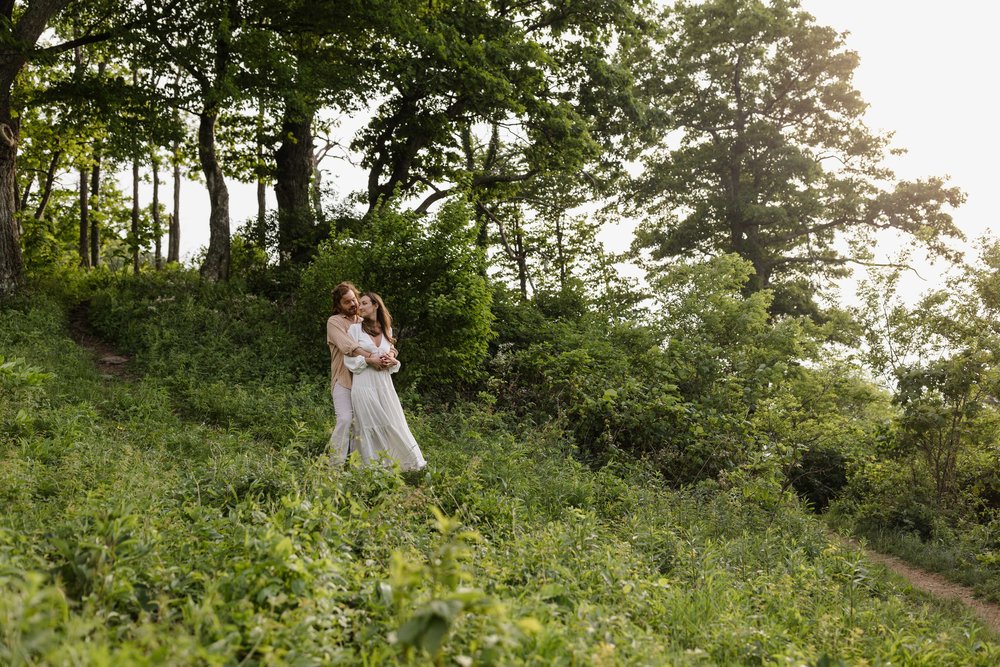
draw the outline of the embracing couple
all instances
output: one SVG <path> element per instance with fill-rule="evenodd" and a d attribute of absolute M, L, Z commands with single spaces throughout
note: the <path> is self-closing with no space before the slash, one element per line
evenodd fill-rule
<path fill-rule="evenodd" d="M 351 452 L 358 451 L 363 462 L 394 460 L 405 471 L 420 470 L 427 465 L 407 424 L 390 376 L 400 368 L 391 327 L 391 316 L 379 295 L 373 292 L 360 292 L 351 282 L 342 282 L 332 292 L 333 315 L 327 321 L 327 342 L 331 352 L 331 389 L 336 415 L 336 425 L 330 440 L 331 462 L 341 466 Z M 356 423 L 352 433 L 352 421 Z"/>

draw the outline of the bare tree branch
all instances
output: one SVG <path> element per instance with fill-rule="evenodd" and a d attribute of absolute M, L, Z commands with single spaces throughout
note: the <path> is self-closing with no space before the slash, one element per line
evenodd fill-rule
<path fill-rule="evenodd" d="M 778 266 L 792 264 L 802 264 L 811 263 L 833 265 L 838 265 L 853 264 L 861 266 L 876 268 L 896 268 L 911 271 L 922 280 L 926 280 L 911 264 L 903 263 L 887 262 L 889 263 L 869 262 L 855 258 L 843 257 L 807 256 L 793 257 L 778 257 L 770 263 L 773 266 Z"/>

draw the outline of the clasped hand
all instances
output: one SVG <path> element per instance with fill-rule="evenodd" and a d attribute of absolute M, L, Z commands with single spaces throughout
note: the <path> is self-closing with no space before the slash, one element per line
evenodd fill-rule
<path fill-rule="evenodd" d="M 372 355 L 366 360 L 370 365 L 377 370 L 385 370 L 395 366 L 398 362 L 392 357 L 388 355 Z"/>

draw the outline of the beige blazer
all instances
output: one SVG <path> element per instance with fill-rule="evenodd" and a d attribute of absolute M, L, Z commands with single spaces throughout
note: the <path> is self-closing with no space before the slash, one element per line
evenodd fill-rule
<path fill-rule="evenodd" d="M 357 317 L 351 319 L 339 314 L 330 317 L 327 322 L 327 341 L 331 354 L 331 389 L 338 384 L 348 389 L 352 388 L 352 374 L 344 363 L 344 356 L 352 356 L 361 352 L 357 342 L 348 335 L 348 329 L 351 324 L 362 321 Z"/>

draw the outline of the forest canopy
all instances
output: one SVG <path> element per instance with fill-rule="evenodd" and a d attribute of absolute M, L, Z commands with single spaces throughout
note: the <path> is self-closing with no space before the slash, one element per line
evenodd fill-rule
<path fill-rule="evenodd" d="M 234 223 L 244 223 L 247 238 L 281 266 L 303 267 L 330 234 L 363 228 L 379 207 L 397 207 L 423 214 L 447 200 L 462 196 L 473 206 L 478 242 L 501 274 L 513 278 L 523 295 L 612 271 L 596 232 L 620 219 L 639 219 L 632 261 L 738 254 L 755 267 L 743 291 L 773 290 L 773 313 L 817 313 L 815 298 L 856 265 L 879 263 L 870 250 L 878 232 L 897 229 L 935 255 L 957 258 L 952 241 L 963 238 L 950 216 L 964 195 L 940 176 L 900 181 L 885 164 L 891 139 L 864 124 L 865 103 L 851 81 L 859 60 L 835 31 L 819 24 L 794 1 L 634 2 L 314 2 L 243 0 L 113 2 L 8 2 L 4 41 L 13 46 L 1 62 L 0 122 L 5 140 L 0 215 L 0 292 L 15 292 L 29 267 L 76 260 L 81 265 L 179 262 L 180 185 L 196 175 L 209 194 L 209 242 L 198 262 L 205 278 L 224 281 L 230 274 Z M 349 154 L 367 174 L 363 191 L 333 194 L 322 180 L 333 153 Z M 231 220 L 228 182 L 257 183 L 259 208 L 255 221 Z M 361 125 L 349 146 L 332 144 L 325 129 L 337 116 Z M 115 174 L 131 169 L 132 193 L 120 191 Z M 139 182 L 153 183 L 153 202 L 139 201 Z M 278 210 L 266 211 L 266 190 L 273 189 Z M 172 202 L 160 182 L 172 175 Z"/>

